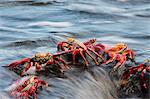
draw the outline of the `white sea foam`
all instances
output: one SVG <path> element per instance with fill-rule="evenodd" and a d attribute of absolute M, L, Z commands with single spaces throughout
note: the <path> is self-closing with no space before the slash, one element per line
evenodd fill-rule
<path fill-rule="evenodd" d="M 94 13 L 116 13 L 117 12 L 118 13 L 126 11 L 127 10 L 123 9 L 111 6 L 103 6 L 95 5 L 81 4 L 72 4 L 68 6 L 67 9 L 72 10 L 78 11 L 82 11 Z"/>
<path fill-rule="evenodd" d="M 127 38 L 119 37 L 121 36 L 107 36 L 105 37 L 101 37 L 96 39 L 100 41 L 114 42 L 120 42 L 133 43 L 141 43 L 139 41 Z"/>
<path fill-rule="evenodd" d="M 40 21 L 42 22 L 37 22 L 28 24 L 27 26 L 49 26 L 61 28 L 65 27 L 69 27 L 73 25 L 72 23 L 68 22 L 52 22 L 44 21 Z"/>
<path fill-rule="evenodd" d="M 4 89 L 4 91 L 11 91 L 17 87 L 18 86 L 23 84 L 24 82 L 25 81 L 31 77 L 32 76 L 26 76 L 22 78 L 11 85 Z"/>
<path fill-rule="evenodd" d="M 30 68 L 29 69 L 25 74 L 35 74 L 36 69 L 35 66 L 33 66 Z"/>

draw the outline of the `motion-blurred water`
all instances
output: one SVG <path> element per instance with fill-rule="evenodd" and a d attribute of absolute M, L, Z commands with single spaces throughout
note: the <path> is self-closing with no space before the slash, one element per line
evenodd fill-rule
<path fill-rule="evenodd" d="M 113 45 L 117 42 L 123 42 L 127 43 L 129 47 L 135 51 L 137 61 L 141 62 L 148 58 L 149 58 L 150 53 L 150 0 L 0 0 L 0 65 L 2 66 L 9 63 L 14 60 L 19 59 L 26 57 L 30 57 L 38 52 L 48 52 L 52 53 L 56 52 L 56 42 L 64 40 L 68 37 L 73 37 L 81 41 L 84 41 L 91 38 L 96 38 L 98 43 L 104 43 L 109 45 Z M 68 79 L 56 78 L 44 78 L 53 86 L 46 93 L 46 91 L 38 95 L 39 99 L 100 99 L 115 99 L 117 98 L 115 89 L 106 71 L 100 68 L 95 67 L 92 71 L 94 72 L 95 77 L 89 72 L 84 71 L 84 72 L 71 73 L 65 74 L 69 77 Z M 8 99 L 12 98 L 7 94 L 9 93 L 3 91 L 3 89 L 10 85 L 14 81 L 20 77 L 11 72 L 0 66 L 0 99 Z"/>

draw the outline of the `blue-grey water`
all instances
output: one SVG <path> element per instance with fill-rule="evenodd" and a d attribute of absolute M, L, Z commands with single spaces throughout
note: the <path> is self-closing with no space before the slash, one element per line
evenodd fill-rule
<path fill-rule="evenodd" d="M 131 48 L 135 51 L 137 61 L 141 62 L 150 57 L 150 0 L 0 0 L 0 66 L 6 65 L 14 60 L 19 59 L 26 57 L 30 57 L 38 52 L 48 52 L 52 53 L 56 52 L 56 42 L 64 40 L 69 37 L 73 37 L 81 41 L 85 41 L 91 38 L 96 38 L 98 43 L 104 43 L 110 45 L 112 45 L 118 42 L 123 42 L 127 44 Z M 96 68 L 93 70 L 96 77 L 96 79 L 88 72 L 71 73 L 67 74 L 70 79 L 54 78 L 45 78 L 47 82 L 48 82 L 54 86 L 47 91 L 42 92 L 38 95 L 38 99 L 99 99 L 117 99 L 117 93 L 106 71 L 100 68 Z M 0 67 L 0 99 L 10 99 L 12 98 L 8 93 L 3 90 L 5 88 L 15 81 L 15 80 L 21 78 L 14 73 L 9 71 L 2 67 Z"/>

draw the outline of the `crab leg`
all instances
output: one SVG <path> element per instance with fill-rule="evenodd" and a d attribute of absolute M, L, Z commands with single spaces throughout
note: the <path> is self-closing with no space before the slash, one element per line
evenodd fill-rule
<path fill-rule="evenodd" d="M 74 51 L 74 49 L 65 51 L 62 52 L 54 53 L 53 56 L 59 56 L 65 54 L 67 54 Z"/>
<path fill-rule="evenodd" d="M 88 63 L 86 59 L 81 51 L 81 49 L 79 52 L 82 57 L 84 61 L 86 66 L 88 66 Z"/>
<path fill-rule="evenodd" d="M 44 80 L 40 80 L 39 82 L 46 87 L 48 86 L 48 82 L 47 84 Z"/>
<path fill-rule="evenodd" d="M 143 69 L 141 75 L 143 79 L 146 69 Z"/>
<path fill-rule="evenodd" d="M 127 55 L 128 54 L 130 55 L 128 56 L 132 56 L 131 57 L 134 62 L 134 52 L 130 50 L 125 50 L 123 54 Z"/>
<path fill-rule="evenodd" d="M 26 94 L 22 95 L 24 96 L 24 99 L 28 99 L 28 95 Z"/>
<path fill-rule="evenodd" d="M 29 63 L 28 64 L 25 68 L 21 74 L 22 77 L 26 71 L 31 67 L 33 63 L 31 62 Z"/>
<path fill-rule="evenodd" d="M 96 55 L 103 60 L 104 60 L 103 57 L 93 50 L 89 48 L 88 49 L 94 53 Z"/>
<path fill-rule="evenodd" d="M 88 47 L 93 48 L 97 53 L 98 51 L 98 54 L 102 55 L 102 54 L 104 51 L 105 50 L 101 47 L 96 45 L 94 46 L 90 46 Z"/>
<path fill-rule="evenodd" d="M 110 57 L 111 58 L 102 64 L 107 64 L 114 61 L 116 58 L 116 54 L 112 53 L 108 53 L 108 57 L 109 55 Z"/>
<path fill-rule="evenodd" d="M 38 99 L 36 97 L 36 93 L 34 91 L 33 95 L 34 99 Z"/>
<path fill-rule="evenodd" d="M 90 51 L 86 51 L 86 52 L 94 61 L 96 65 L 100 65 L 99 64 L 96 60 L 89 52 Z"/>
<path fill-rule="evenodd" d="M 78 53 L 81 51 L 78 49 L 77 49 L 72 52 L 73 61 L 73 65 L 75 63 L 76 65 L 75 57 L 77 54 Z"/>
<path fill-rule="evenodd" d="M 55 60 L 54 63 L 55 64 L 59 66 L 60 67 L 60 71 L 63 72 L 64 71 L 64 67 L 59 64 L 59 62 Z"/>
<path fill-rule="evenodd" d="M 61 61 L 65 67 L 65 68 L 69 68 L 68 67 L 65 61 L 60 57 L 59 57 L 58 61 Z"/>
<path fill-rule="evenodd" d="M 23 96 L 25 98 L 23 99 L 28 99 L 28 94 L 25 92 L 21 92 L 19 96 L 18 95 L 17 99 L 22 99 Z"/>
<path fill-rule="evenodd" d="M 75 62 L 75 55 L 76 57 L 77 53 L 80 53 L 81 57 L 82 57 L 87 67 L 88 65 L 88 63 L 81 50 L 82 49 L 75 49 L 77 50 L 73 51 L 73 62 Z"/>
<path fill-rule="evenodd" d="M 114 66 L 114 69 L 116 69 L 120 67 L 121 65 L 125 64 L 126 60 L 126 56 L 122 56 L 118 54 L 116 57 L 116 60 L 120 61 Z"/>

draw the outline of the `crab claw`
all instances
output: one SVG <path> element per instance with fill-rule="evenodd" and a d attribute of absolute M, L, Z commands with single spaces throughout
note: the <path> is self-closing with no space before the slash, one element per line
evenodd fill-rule
<path fill-rule="evenodd" d="M 24 58 L 24 59 L 17 61 L 15 61 L 11 63 L 8 65 L 6 66 L 8 67 L 12 67 L 13 68 L 19 65 L 22 65 L 28 62 L 30 62 L 30 58 Z"/>
<path fill-rule="evenodd" d="M 57 48 L 58 52 L 61 51 L 65 51 L 65 47 L 67 47 L 68 42 L 58 42 L 57 44 Z"/>
<path fill-rule="evenodd" d="M 24 58 L 24 59 L 17 61 L 15 61 L 6 66 L 6 67 L 13 68 L 14 68 L 20 65 L 25 65 L 25 68 L 24 68 L 22 73 L 21 74 L 22 77 L 28 69 L 32 66 L 31 58 Z M 27 65 L 26 66 L 26 64 L 27 64 Z M 36 65 L 36 67 L 37 67 L 37 66 Z"/>

